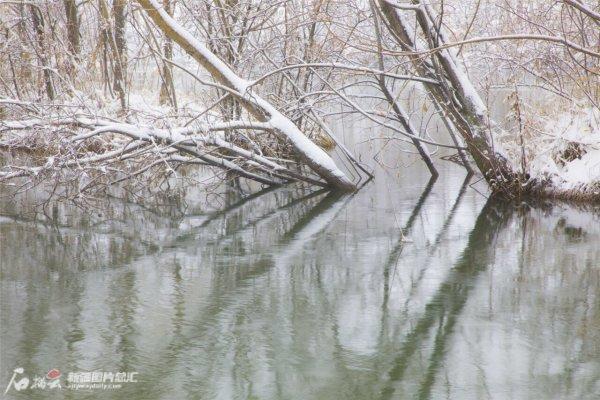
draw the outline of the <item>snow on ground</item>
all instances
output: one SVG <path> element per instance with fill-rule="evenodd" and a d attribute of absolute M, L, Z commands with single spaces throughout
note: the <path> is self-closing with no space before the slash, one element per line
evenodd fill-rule
<path fill-rule="evenodd" d="M 562 191 L 583 190 L 600 190 L 600 110 L 592 106 L 577 104 L 569 106 L 546 100 L 527 99 L 521 106 L 521 130 L 513 110 L 508 112 L 508 118 L 511 122 L 499 136 L 501 144 L 507 151 L 508 157 L 516 171 L 522 169 L 521 159 L 522 155 L 521 138 L 523 142 L 525 158 L 525 171 L 534 179 L 550 183 L 554 190 Z"/>
<path fill-rule="evenodd" d="M 547 120 L 543 126 L 542 139 L 530 153 L 532 157 L 529 167 L 531 176 L 550 179 L 556 188 L 567 190 L 578 189 L 585 185 L 589 185 L 600 188 L 600 110 L 593 108 L 582 108 L 576 107 Z"/>

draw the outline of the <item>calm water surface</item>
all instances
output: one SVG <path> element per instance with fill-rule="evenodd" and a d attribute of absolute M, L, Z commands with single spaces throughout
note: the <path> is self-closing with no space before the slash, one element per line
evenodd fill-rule
<path fill-rule="evenodd" d="M 462 170 L 448 166 L 438 181 L 427 184 L 427 175 L 419 166 L 409 165 L 396 172 L 381 173 L 370 185 L 351 197 L 299 189 L 278 189 L 244 197 L 232 192 L 220 199 L 220 212 L 192 206 L 150 207 L 115 199 L 106 210 L 87 212 L 64 206 L 46 209 L 46 215 L 26 213 L 27 205 L 4 200 L 0 222 L 1 355 L 0 388 L 3 394 L 15 368 L 22 367 L 30 379 L 58 367 L 63 390 L 10 390 L 5 398 L 18 399 L 472 399 L 598 399 L 600 394 L 600 213 L 592 207 L 585 209 L 558 204 L 520 207 L 489 201 L 465 182 Z M 138 381 L 114 390 L 65 390 L 69 371 L 136 371 Z"/>

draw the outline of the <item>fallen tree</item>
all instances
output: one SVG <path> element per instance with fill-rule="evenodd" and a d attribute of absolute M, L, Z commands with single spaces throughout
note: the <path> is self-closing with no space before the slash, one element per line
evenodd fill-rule
<path fill-rule="evenodd" d="M 72 117 L 59 116 L 12 121 L 0 121 L 0 133 L 8 131 L 12 133 L 0 145 L 6 149 L 33 148 L 32 144 L 27 135 L 23 136 L 14 133 L 20 131 L 28 133 L 36 129 L 44 129 L 47 133 L 58 132 L 72 132 L 68 128 L 74 127 L 85 132 L 63 135 L 60 148 L 55 151 L 63 156 L 52 156 L 41 166 L 6 166 L 1 174 L 0 179 L 5 180 L 29 176 L 42 176 L 57 173 L 69 169 L 81 172 L 93 170 L 107 171 L 109 165 L 129 161 L 137 161 L 145 165 L 133 171 L 120 170 L 116 181 L 120 182 L 128 178 L 137 176 L 158 165 L 167 165 L 172 169 L 177 166 L 188 164 L 202 164 L 223 169 L 234 174 L 266 185 L 273 186 L 294 181 L 300 181 L 319 186 L 327 186 L 327 183 L 302 173 L 298 169 L 288 167 L 289 160 L 280 161 L 263 155 L 258 151 L 249 150 L 225 139 L 224 131 L 229 129 L 266 130 L 275 129 L 268 123 L 256 123 L 241 121 L 234 121 L 180 128 L 161 129 L 150 126 L 129 124 L 91 116 L 76 115 Z M 81 151 L 82 142 L 92 139 L 97 139 L 103 135 L 114 135 L 106 140 L 104 151 Z M 119 140 L 114 134 L 131 140 Z"/>
<path fill-rule="evenodd" d="M 494 192 L 510 198 L 535 195 L 577 199 L 596 199 L 600 192 L 600 173 L 594 176 L 600 145 L 594 133 L 600 123 L 598 83 L 598 52 L 591 24 L 597 25 L 597 9 L 582 2 L 535 3 L 524 11 L 530 18 L 536 6 L 569 15 L 562 25 L 538 33 L 536 19 L 518 33 L 505 33 L 506 23 L 498 24 L 500 0 L 475 5 L 470 23 L 464 25 L 457 10 L 440 2 L 373 0 L 369 3 L 320 1 L 314 4 L 293 1 L 280 3 L 233 0 L 227 3 L 143 0 L 133 2 L 85 3 L 63 10 L 60 3 L 27 4 L 36 9 L 37 21 L 26 21 L 15 3 L 0 4 L 10 12 L 0 14 L 0 22 L 19 21 L 23 29 L 6 31 L 6 43 L 0 50 L 8 62 L 0 66 L 0 149 L 9 151 L 0 168 L 0 180 L 28 177 L 37 182 L 65 171 L 73 181 L 78 172 L 94 177 L 79 189 L 150 175 L 169 176 L 188 163 L 206 165 L 221 178 L 238 182 L 237 176 L 271 186 L 297 181 L 345 191 L 355 190 L 365 175 L 372 178 L 372 170 L 339 139 L 326 120 L 353 113 L 376 132 L 357 145 L 380 139 L 385 146 L 420 156 L 433 176 L 438 174 L 435 157 L 454 161 L 468 169 L 474 163 Z M 593 134 L 564 136 L 560 130 L 547 130 L 526 120 L 517 86 L 532 83 L 567 100 L 572 108 L 582 102 L 594 114 L 575 126 Z M 488 78 L 471 81 L 479 59 L 472 54 L 485 54 L 486 48 L 516 51 L 502 60 L 530 74 L 506 80 L 515 94 L 505 100 L 515 103 L 499 127 L 491 117 L 488 101 L 503 98 L 491 92 Z M 498 16 L 493 29 L 474 22 L 479 12 Z M 542 158 L 531 156 L 539 149 L 553 151 L 539 169 Z M 53 17 L 57 9 L 68 12 L 67 25 Z M 525 144 L 527 123 L 539 136 Z M 14 149 L 35 155 L 29 159 L 11 157 Z M 105 21 L 108 25 L 96 33 L 89 22 Z M 160 83 L 160 107 L 139 97 L 157 97 Z M 525 19 L 509 6 L 520 2 L 509 0 L 506 14 Z M 36 58 L 16 57 L 24 49 L 37 54 Z M 542 66 L 529 65 L 529 54 L 540 58 Z M 80 68 L 68 58 L 75 53 L 85 66 Z M 384 167 L 402 168 L 402 161 L 395 159 Z M 567 177 L 553 170 L 572 167 Z M 546 146 L 545 137 L 558 143 L 555 147 Z M 495 84 L 502 76 L 502 71 L 489 79 Z M 586 179 L 570 179 L 581 170 Z M 61 54 L 61 31 L 67 53 Z M 452 143 L 439 137 L 447 131 Z M 108 27 L 119 18 L 119 29 Z M 121 55 L 110 49 L 115 42 Z M 557 64 L 543 65 L 554 57 Z"/>
<path fill-rule="evenodd" d="M 49 116 L 43 105 L 7 98 L 2 100 L 5 107 L 15 107 L 26 111 L 30 117 L 22 120 L 0 120 L 0 132 L 11 132 L 0 144 L 4 149 L 31 148 L 15 132 L 22 131 L 26 136 L 32 129 L 67 132 L 60 140 L 71 144 L 58 150 L 41 166 L 6 166 L 0 174 L 0 179 L 5 180 L 27 176 L 36 177 L 55 173 L 61 169 L 89 167 L 103 169 L 112 162 L 135 161 L 152 154 L 152 160 L 145 159 L 145 166 L 132 171 L 121 170 L 119 181 L 141 174 L 155 166 L 165 165 L 169 166 L 200 163 L 223 169 L 230 175 L 246 178 L 267 185 L 277 185 L 293 181 L 300 181 L 350 192 L 357 187 L 337 166 L 330 156 L 303 133 L 295 124 L 268 101 L 260 97 L 252 88 L 253 83 L 238 76 L 231 68 L 171 17 L 158 1 L 138 1 L 144 11 L 167 38 L 178 45 L 207 71 L 214 81 L 197 77 L 202 83 L 225 93 L 224 98 L 233 97 L 241 103 L 248 113 L 240 121 L 217 121 L 190 127 L 160 129 L 147 124 L 133 124 L 96 117 L 80 107 L 74 109 L 53 105 L 61 111 Z M 301 163 L 264 156 L 261 147 L 263 140 L 250 138 L 244 131 L 253 132 L 255 137 L 260 136 L 261 132 L 273 134 L 291 146 L 291 152 L 279 156 L 298 159 Z M 82 145 L 77 143 L 101 136 L 106 136 L 104 153 L 94 154 L 74 151 L 74 146 L 80 149 Z M 115 134 L 132 139 L 133 143 L 115 140 Z M 302 170 L 302 165 L 307 165 L 316 177 Z M 224 132 L 238 132 L 234 141 Z M 121 106 L 125 105 L 124 97 L 120 94 Z M 72 129 L 87 130 L 86 134 L 77 132 Z"/>
<path fill-rule="evenodd" d="M 172 18 L 156 0 L 137 0 L 156 25 L 160 29 L 199 63 L 220 83 L 224 85 L 223 89 L 240 100 L 245 109 L 255 118 L 262 122 L 268 122 L 271 129 L 289 140 L 297 153 L 307 165 L 329 184 L 338 189 L 349 191 L 357 188 L 336 165 L 328 155 L 301 132 L 296 125 L 267 101 L 262 98 L 250 88 L 250 83 L 234 73 L 231 68 L 210 51 Z"/>

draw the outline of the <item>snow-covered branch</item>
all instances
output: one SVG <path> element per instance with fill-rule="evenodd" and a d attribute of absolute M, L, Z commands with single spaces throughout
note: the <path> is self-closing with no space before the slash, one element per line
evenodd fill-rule
<path fill-rule="evenodd" d="M 355 186 L 336 165 L 329 155 L 302 133 L 294 123 L 280 112 L 271 104 L 249 89 L 251 83 L 240 77 L 224 62 L 172 18 L 157 0 L 137 0 L 158 27 L 171 39 L 180 46 L 209 72 L 216 80 L 243 95 L 240 99 L 247 110 L 260 121 L 270 123 L 274 131 L 283 136 L 290 142 L 300 157 L 320 176 L 331 185 L 341 190 L 354 190 Z"/>

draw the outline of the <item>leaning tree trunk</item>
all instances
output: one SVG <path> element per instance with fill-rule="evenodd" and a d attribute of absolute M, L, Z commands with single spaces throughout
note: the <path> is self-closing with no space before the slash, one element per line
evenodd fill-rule
<path fill-rule="evenodd" d="M 406 131 L 414 137 L 411 140 L 421 158 L 426 165 L 432 177 L 437 178 L 439 174 L 432 160 L 426 145 L 422 143 L 417 139 L 418 133 L 411 122 L 408 114 L 396 100 L 387 86 L 385 76 L 382 75 L 377 78 L 378 85 L 386 100 L 394 112 L 398 120 Z M 379 68 L 381 71 L 385 71 L 385 66 L 383 54 L 383 49 L 381 35 L 381 30 L 378 15 L 374 12 L 373 16 L 374 22 L 375 32 L 377 40 L 377 48 Z"/>
<path fill-rule="evenodd" d="M 426 88 L 451 121 L 464 140 L 470 154 L 493 191 L 500 191 L 514 195 L 526 189 L 521 184 L 524 177 L 514 170 L 507 159 L 494 144 L 486 106 L 474 88 L 462 66 L 456 58 L 452 49 L 435 50 L 429 59 L 423 57 L 422 51 L 429 51 L 444 44 L 442 28 L 433 25 L 432 10 L 417 0 L 412 1 L 413 5 L 405 8 L 416 13 L 417 22 L 429 47 L 425 49 L 420 48 L 408 17 L 398 10 L 403 7 L 386 0 L 378 0 L 379 8 L 385 18 L 387 27 L 398 44 L 408 55 L 417 74 L 423 77 L 439 81 L 438 84 L 424 83 Z"/>
<path fill-rule="evenodd" d="M 157 0 L 138 0 L 138 2 L 160 30 L 180 46 L 204 68 L 209 72 L 214 79 L 239 100 L 242 106 L 259 121 L 268 123 L 274 132 L 286 138 L 292 145 L 296 153 L 308 166 L 331 186 L 335 188 L 348 191 L 354 190 L 357 188 L 338 167 L 328 154 L 304 135 L 294 123 L 280 112 L 270 103 L 262 98 L 252 90 L 251 83 L 237 75 L 231 68 L 171 17 Z"/>

